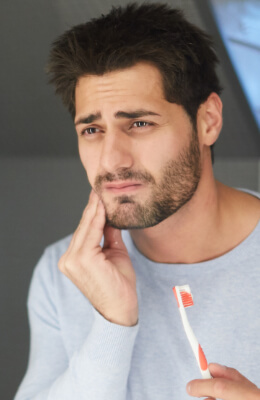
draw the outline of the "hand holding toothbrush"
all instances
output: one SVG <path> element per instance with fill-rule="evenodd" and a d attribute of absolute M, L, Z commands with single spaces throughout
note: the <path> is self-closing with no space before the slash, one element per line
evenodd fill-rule
<path fill-rule="evenodd" d="M 175 286 L 173 289 L 177 302 L 184 328 L 186 334 L 198 363 L 203 379 L 193 380 L 187 384 L 187 390 L 188 394 L 194 397 L 207 397 L 207 400 L 217 399 L 224 400 L 260 400 L 260 389 L 241 374 L 237 370 L 212 363 L 208 365 L 206 358 L 193 332 L 188 320 L 186 313 L 185 308 L 193 306 L 193 299 L 189 285 L 184 285 L 182 286 Z"/>
<path fill-rule="evenodd" d="M 214 398 L 225 400 L 260 400 L 260 389 L 241 374 L 237 370 L 216 364 L 209 364 L 209 369 L 213 379 L 199 379 L 191 381 L 187 385 L 187 391 L 190 396 L 207 398 L 206 400 Z"/>

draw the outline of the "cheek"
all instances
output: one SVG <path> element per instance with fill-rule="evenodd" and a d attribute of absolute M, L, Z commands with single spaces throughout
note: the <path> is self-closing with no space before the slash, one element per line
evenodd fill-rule
<path fill-rule="evenodd" d="M 167 136 L 159 140 L 155 141 L 151 145 L 146 147 L 145 151 L 143 151 L 142 156 L 142 161 L 145 166 L 152 171 L 159 171 L 163 165 L 164 166 L 167 161 L 172 160 L 177 158 L 180 150 L 180 143 L 176 140 L 174 141 L 170 134 L 168 138 Z"/>

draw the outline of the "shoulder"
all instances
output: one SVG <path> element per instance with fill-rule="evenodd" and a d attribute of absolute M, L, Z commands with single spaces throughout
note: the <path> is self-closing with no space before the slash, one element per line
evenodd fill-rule
<path fill-rule="evenodd" d="M 73 235 L 69 235 L 49 245 L 45 248 L 41 257 L 36 267 L 36 270 L 44 268 L 48 266 L 51 267 L 55 266 L 56 267 L 58 262 L 61 257 L 66 251 L 69 245 Z"/>
<path fill-rule="evenodd" d="M 70 243 L 72 238 L 72 234 L 69 235 L 47 246 L 45 250 L 44 249 L 44 253 L 50 253 L 59 257 L 66 251 Z"/>
<path fill-rule="evenodd" d="M 226 185 L 220 184 L 220 188 L 222 193 L 222 198 L 228 209 L 232 209 L 239 218 L 246 218 L 244 219 L 249 220 L 253 219 L 256 223 L 260 216 L 260 193 L 248 189 L 240 188 L 232 188 Z"/>
<path fill-rule="evenodd" d="M 260 194 L 257 192 L 245 189 L 230 189 L 233 190 L 233 206 L 236 211 L 238 216 L 244 223 L 246 225 L 256 226 L 259 221 L 260 217 Z"/>
<path fill-rule="evenodd" d="M 223 227 L 221 237 L 222 243 L 230 250 L 238 246 L 248 238 L 252 238 L 258 232 L 260 216 L 260 195 L 256 192 L 244 189 L 235 189 L 222 184 L 218 183 L 219 192 L 221 197 L 221 211 Z"/>
<path fill-rule="evenodd" d="M 47 246 L 44 250 L 38 262 L 35 267 L 33 272 L 31 286 L 38 287 L 44 285 L 44 286 L 49 285 L 49 287 L 54 286 L 58 280 L 62 279 L 63 275 L 61 273 L 58 268 L 58 262 L 61 257 L 66 251 L 71 241 L 72 235 L 70 235 L 54 243 Z"/>
<path fill-rule="evenodd" d="M 249 189 L 241 188 L 236 188 L 238 189 L 233 189 L 235 190 L 242 195 L 246 195 L 247 198 L 255 201 L 260 200 L 260 193 Z M 257 202 L 258 206 L 260 203 L 260 202 Z"/>
<path fill-rule="evenodd" d="M 251 219 L 253 223 L 257 223 L 259 221 L 260 217 L 260 193 L 253 191 L 245 189 L 235 189 L 237 203 L 240 209 L 240 211 L 244 216 L 250 220 Z"/>
<path fill-rule="evenodd" d="M 243 240 L 251 234 L 257 230 L 256 228 L 259 226 L 260 216 L 260 194 L 256 192 L 244 189 L 231 189 L 230 196 L 232 200 L 230 204 L 230 213 L 233 217 L 231 221 L 233 226 L 233 236 Z"/>

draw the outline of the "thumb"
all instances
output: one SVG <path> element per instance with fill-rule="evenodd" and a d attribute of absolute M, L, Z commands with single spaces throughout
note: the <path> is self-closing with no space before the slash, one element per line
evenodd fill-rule
<path fill-rule="evenodd" d="M 103 249 L 117 249 L 126 250 L 126 248 L 122 239 L 121 231 L 108 225 L 105 225 L 104 232 L 104 242 Z"/>
<path fill-rule="evenodd" d="M 212 374 L 213 378 L 222 378 L 231 380 L 237 382 L 241 382 L 248 385 L 255 386 L 244 376 L 235 369 L 233 368 L 228 367 L 215 363 L 210 363 L 209 366 L 210 373 Z"/>

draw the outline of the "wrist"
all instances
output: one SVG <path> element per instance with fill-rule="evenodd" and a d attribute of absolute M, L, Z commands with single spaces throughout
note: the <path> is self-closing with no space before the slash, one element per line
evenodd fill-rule
<path fill-rule="evenodd" d="M 139 328 L 138 323 L 134 326 L 124 326 L 111 322 L 105 318 L 95 309 L 93 309 L 94 315 L 94 322 L 88 339 L 88 343 L 92 341 L 95 343 L 88 355 L 91 359 L 96 359 L 100 358 L 101 362 L 110 366 L 118 367 L 123 365 L 122 363 L 126 362 L 126 363 L 130 362 L 133 348 Z"/>
<path fill-rule="evenodd" d="M 138 323 L 138 308 L 130 312 L 123 312 L 121 311 L 120 313 L 116 314 L 109 313 L 105 315 L 106 314 L 101 313 L 97 310 L 99 313 L 101 315 L 108 321 L 113 324 L 114 324 L 126 327 L 133 327 L 137 325 Z"/>

